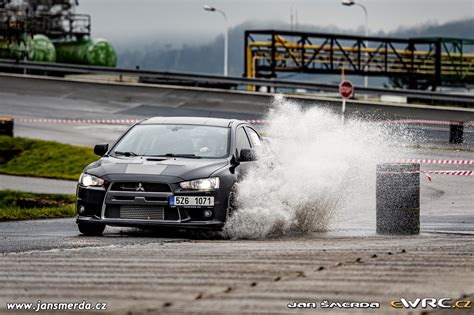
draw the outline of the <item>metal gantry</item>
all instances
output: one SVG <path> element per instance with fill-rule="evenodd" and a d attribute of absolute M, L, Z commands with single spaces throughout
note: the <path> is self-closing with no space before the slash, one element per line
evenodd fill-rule
<path fill-rule="evenodd" d="M 345 35 L 272 30 L 253 30 L 245 32 L 245 76 L 249 78 L 263 77 L 268 78 L 274 78 L 280 73 L 338 74 L 344 69 L 346 74 L 392 77 L 402 79 L 407 87 L 413 89 L 430 86 L 435 90 L 437 86 L 456 83 L 474 83 L 474 40 L 451 38 L 414 38 L 406 39 L 382 37 L 365 37 Z"/>

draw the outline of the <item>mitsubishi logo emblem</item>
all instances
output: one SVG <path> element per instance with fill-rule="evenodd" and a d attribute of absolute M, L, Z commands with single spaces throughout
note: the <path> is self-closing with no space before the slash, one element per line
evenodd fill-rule
<path fill-rule="evenodd" d="M 145 191 L 144 187 L 143 187 L 142 183 L 139 183 L 136 189 L 136 191 Z"/>

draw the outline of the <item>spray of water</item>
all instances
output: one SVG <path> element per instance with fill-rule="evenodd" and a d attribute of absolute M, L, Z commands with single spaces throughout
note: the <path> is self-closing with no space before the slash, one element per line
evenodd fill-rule
<path fill-rule="evenodd" d="M 270 140 L 273 154 L 268 157 L 262 157 L 246 175 L 237 188 L 238 209 L 229 219 L 224 229 L 225 234 L 232 238 L 260 238 L 299 234 L 308 234 L 318 231 L 326 231 L 339 222 L 336 218 L 355 212 L 356 206 L 350 201 L 369 199 L 374 195 L 375 167 L 377 163 L 398 157 L 404 153 L 402 144 L 411 141 L 410 135 L 401 129 L 396 130 L 379 124 L 352 119 L 343 124 L 341 116 L 317 106 L 303 109 L 297 104 L 287 101 L 281 96 L 277 96 L 267 118 L 269 122 L 263 132 Z M 371 210 L 358 208 L 358 213 Z M 366 202 L 363 207 L 369 207 Z"/>

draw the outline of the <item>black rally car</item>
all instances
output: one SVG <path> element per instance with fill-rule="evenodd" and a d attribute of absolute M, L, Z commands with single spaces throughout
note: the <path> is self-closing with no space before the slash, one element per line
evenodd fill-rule
<path fill-rule="evenodd" d="M 102 157 L 85 168 L 77 186 L 77 222 L 80 232 L 86 235 L 101 235 L 106 225 L 143 227 L 148 226 L 161 226 L 181 228 L 222 229 L 228 214 L 234 208 L 235 184 L 256 157 L 256 151 L 263 148 L 263 142 L 256 130 L 243 121 L 212 118 L 184 117 L 155 117 L 140 122 L 125 132 L 111 148 L 106 144 L 96 145 L 93 152 Z"/>

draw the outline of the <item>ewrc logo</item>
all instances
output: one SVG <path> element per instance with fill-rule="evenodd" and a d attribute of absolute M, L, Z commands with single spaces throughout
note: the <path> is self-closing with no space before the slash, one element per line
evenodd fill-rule
<path fill-rule="evenodd" d="M 450 298 L 443 298 L 439 299 L 433 298 L 417 298 L 414 300 L 408 300 L 404 298 L 399 299 L 401 300 L 394 300 L 389 303 L 394 308 L 415 308 L 419 307 L 424 308 L 441 308 L 448 309 L 446 308 L 461 309 L 471 309 L 472 305 L 472 300 L 454 300 Z"/>

